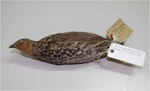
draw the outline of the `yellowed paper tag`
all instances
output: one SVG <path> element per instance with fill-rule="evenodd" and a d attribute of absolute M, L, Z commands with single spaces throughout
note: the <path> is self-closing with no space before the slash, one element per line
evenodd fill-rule
<path fill-rule="evenodd" d="M 119 18 L 120 19 L 108 29 L 107 34 L 108 38 L 113 39 L 114 39 L 113 36 L 115 36 L 115 40 L 117 36 L 118 40 L 119 38 L 118 42 L 121 43 L 125 42 L 128 37 L 129 37 L 133 30 L 127 25 Z"/>

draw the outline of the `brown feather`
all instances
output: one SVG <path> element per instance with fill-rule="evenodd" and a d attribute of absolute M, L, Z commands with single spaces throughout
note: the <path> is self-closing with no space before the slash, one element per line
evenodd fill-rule
<path fill-rule="evenodd" d="M 25 39 L 20 40 L 15 43 L 14 42 L 14 47 L 20 50 L 25 53 L 35 57 L 42 61 L 43 61 L 54 64 L 74 64 L 85 63 L 95 61 L 95 57 L 99 56 L 101 53 L 106 51 L 108 46 L 110 45 L 110 40 L 104 38 L 98 35 L 92 33 L 82 32 L 69 32 L 65 33 L 61 33 L 50 35 L 38 41 L 34 41 Z M 106 56 L 105 54 L 104 58 Z"/>

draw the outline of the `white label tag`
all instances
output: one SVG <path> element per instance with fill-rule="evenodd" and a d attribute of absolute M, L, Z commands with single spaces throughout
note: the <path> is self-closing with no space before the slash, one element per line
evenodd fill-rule
<path fill-rule="evenodd" d="M 143 66 L 145 56 L 145 52 L 141 51 L 128 47 L 115 43 L 111 43 L 110 47 L 109 47 L 107 56 L 111 58 L 126 62 L 127 63 L 133 64 L 139 66 Z"/>

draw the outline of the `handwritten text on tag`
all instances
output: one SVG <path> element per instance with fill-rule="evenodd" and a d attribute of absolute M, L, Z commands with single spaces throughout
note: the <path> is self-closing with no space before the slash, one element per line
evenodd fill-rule
<path fill-rule="evenodd" d="M 127 63 L 133 64 L 139 66 L 143 66 L 145 56 L 145 52 L 141 51 L 128 47 L 115 43 L 111 43 L 110 47 L 109 47 L 107 56 L 111 58 L 126 62 Z"/>

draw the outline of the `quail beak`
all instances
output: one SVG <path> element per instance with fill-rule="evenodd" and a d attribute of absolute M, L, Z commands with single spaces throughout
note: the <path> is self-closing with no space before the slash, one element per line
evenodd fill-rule
<path fill-rule="evenodd" d="M 10 48 L 15 48 L 14 44 L 13 44 L 8 47 Z"/>

